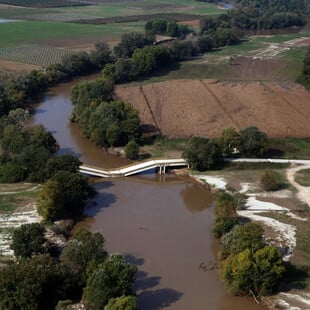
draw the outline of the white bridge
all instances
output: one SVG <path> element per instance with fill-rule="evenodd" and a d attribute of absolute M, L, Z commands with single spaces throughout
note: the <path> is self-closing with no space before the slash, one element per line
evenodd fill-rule
<path fill-rule="evenodd" d="M 118 168 L 114 169 L 105 169 L 97 167 L 86 165 L 81 165 L 79 171 L 84 174 L 95 176 L 108 178 L 115 177 L 123 177 L 132 175 L 147 171 L 153 169 L 159 169 L 159 174 L 165 174 L 167 167 L 183 167 L 188 166 L 186 160 L 182 159 L 153 159 L 155 160 L 150 160 L 132 164 Z"/>

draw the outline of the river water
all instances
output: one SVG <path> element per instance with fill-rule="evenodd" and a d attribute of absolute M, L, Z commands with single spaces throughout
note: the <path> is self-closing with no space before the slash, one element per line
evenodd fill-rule
<path fill-rule="evenodd" d="M 216 245 L 211 235 L 211 230 L 213 219 L 213 198 L 211 193 L 201 188 L 189 178 L 169 175 L 163 176 L 152 174 L 147 174 L 140 176 L 134 176 L 123 179 L 113 179 L 101 181 L 97 181 L 94 185 L 99 193 L 97 197 L 89 203 L 86 219 L 76 226 L 81 227 L 86 227 L 95 232 L 100 231 L 106 239 L 106 247 L 109 252 L 120 252 L 126 254 L 128 260 L 136 264 L 138 269 L 135 285 L 139 309 L 148 310 L 166 309 L 191 310 L 227 310 L 231 309 L 250 310 L 263 309 L 251 299 L 244 297 L 233 297 L 228 295 L 215 270 L 206 271 L 204 267 L 209 266 L 216 261 Z M 107 155 L 104 151 L 97 148 L 81 135 L 76 125 L 71 125 L 68 119 L 71 111 L 70 90 L 75 81 L 54 88 L 44 96 L 42 102 L 35 107 L 31 120 L 31 124 L 42 124 L 53 133 L 60 146 L 60 153 L 73 153 L 79 156 L 84 163 L 106 167 L 114 167 L 124 164 L 126 160 Z"/>

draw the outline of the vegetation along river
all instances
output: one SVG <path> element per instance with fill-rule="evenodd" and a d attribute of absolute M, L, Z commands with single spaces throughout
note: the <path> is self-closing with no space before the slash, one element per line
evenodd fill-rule
<path fill-rule="evenodd" d="M 113 179 L 96 182 L 95 186 L 99 193 L 95 199 L 90 202 L 87 212 L 88 218 L 77 225 L 81 227 L 87 227 L 93 232 L 98 231 L 102 233 L 106 239 L 106 247 L 109 252 L 120 252 L 126 254 L 129 260 L 138 266 L 138 271 L 135 283 L 137 293 L 139 309 L 148 310 L 162 309 L 197 310 L 214 309 L 222 310 L 235 309 L 242 310 L 263 309 L 250 298 L 229 296 L 219 278 L 216 270 L 203 270 L 208 266 L 216 261 L 216 247 L 211 232 L 213 217 L 213 196 L 185 177 L 167 175 L 163 176 L 149 174 L 140 176 L 134 176 L 123 179 Z M 53 133 L 59 144 L 61 153 L 67 152 L 77 154 L 84 163 L 105 167 L 115 167 L 124 164 L 125 160 L 107 155 L 101 150 L 97 148 L 80 134 L 79 129 L 69 121 L 69 115 L 71 111 L 70 90 L 75 81 L 55 87 L 45 95 L 41 103 L 36 106 L 31 120 L 32 124 L 42 124 Z"/>

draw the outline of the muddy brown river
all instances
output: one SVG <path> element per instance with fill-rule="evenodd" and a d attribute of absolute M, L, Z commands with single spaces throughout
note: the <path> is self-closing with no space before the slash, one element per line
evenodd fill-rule
<path fill-rule="evenodd" d="M 170 175 L 162 176 L 151 174 L 140 175 L 121 179 L 112 179 L 96 182 L 95 186 L 99 193 L 97 197 L 89 203 L 87 211 L 88 217 L 76 226 L 81 227 L 86 227 L 95 232 L 100 231 L 106 239 L 106 247 L 109 252 L 120 252 L 126 254 L 128 260 L 137 265 L 138 271 L 134 285 L 137 293 L 138 307 L 143 310 L 171 309 L 186 310 L 227 310 L 231 309 L 246 310 L 264 309 L 249 298 L 229 296 L 220 280 L 216 270 L 206 270 L 206 266 L 212 265 L 216 260 L 216 245 L 211 233 L 213 218 L 213 198 L 211 194 L 194 183 L 189 178 Z M 105 167 L 116 167 L 125 163 L 124 159 L 107 155 L 104 151 L 97 148 L 81 135 L 76 125 L 69 124 L 69 115 L 71 111 L 70 90 L 75 82 L 61 85 L 52 89 L 36 107 L 31 120 L 31 124 L 42 124 L 53 133 L 60 146 L 60 153 L 74 153 L 85 163 Z"/>

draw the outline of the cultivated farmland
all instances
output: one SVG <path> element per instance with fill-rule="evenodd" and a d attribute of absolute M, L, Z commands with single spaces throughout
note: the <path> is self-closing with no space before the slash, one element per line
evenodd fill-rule
<path fill-rule="evenodd" d="M 310 125 L 309 121 L 310 109 L 310 94 L 301 86 L 287 82 L 277 83 L 246 82 L 242 83 L 220 82 L 208 80 L 176 80 L 133 87 L 117 87 L 115 96 L 130 103 L 140 111 L 143 123 L 159 127 L 164 136 L 177 137 L 189 137 L 193 135 L 201 135 L 211 137 L 219 136 L 224 128 L 231 126 L 240 129 L 253 125 L 257 126 L 271 137 L 283 137 L 287 136 L 298 137 L 310 136 Z"/>
<path fill-rule="evenodd" d="M 64 56 L 70 54 L 71 52 L 67 50 L 63 49 L 50 47 L 41 46 L 34 44 L 36 45 L 23 45 L 14 47 L 4 48 L 0 48 L 0 59 L 2 59 L 19 62 L 43 66 L 47 66 L 51 64 L 60 63 L 63 57 Z"/>

